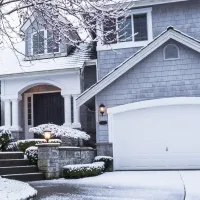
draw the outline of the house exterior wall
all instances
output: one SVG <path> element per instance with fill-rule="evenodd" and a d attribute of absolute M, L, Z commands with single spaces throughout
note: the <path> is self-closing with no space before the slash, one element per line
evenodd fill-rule
<path fill-rule="evenodd" d="M 183 45 L 172 40 L 166 43 L 159 48 L 134 67 L 127 72 L 109 86 L 103 90 L 97 95 L 96 100 L 97 105 L 103 103 L 107 108 L 129 103 L 147 100 L 155 99 L 172 97 L 191 96 L 196 97 L 200 96 L 200 66 L 199 68 L 200 58 L 199 53 L 194 51 Z M 176 60 L 164 60 L 163 51 L 164 47 L 169 43 L 178 45 L 180 53 L 180 59 Z M 108 142 L 108 125 L 98 125 L 97 123 L 98 142 Z M 107 120 L 107 115 L 103 116 L 104 117 L 99 116 L 99 120 Z"/>
<path fill-rule="evenodd" d="M 173 3 L 169 4 L 156 5 L 152 6 L 152 17 L 153 37 L 155 38 L 160 34 L 168 28 L 166 27 L 172 26 L 186 34 L 190 35 L 190 36 L 200 40 L 200 2 L 197 0 L 193 0 L 193 1 Z M 98 63 L 98 79 L 100 79 L 104 76 L 110 71 L 120 64 L 141 48 L 136 48 L 118 49 L 112 50 L 98 51 L 98 55 L 97 59 Z"/>
<path fill-rule="evenodd" d="M 112 107 L 128 103 L 145 100 L 168 97 L 189 96 L 200 96 L 200 89 L 199 85 L 200 81 L 199 54 L 196 52 L 182 45 L 178 44 L 180 51 L 180 60 L 168 61 L 164 61 L 163 54 L 163 46 L 149 56 L 132 69 L 99 93 L 96 97 L 96 108 L 97 110 L 102 102 L 107 107 Z M 157 37 L 160 34 L 167 29 L 167 27 L 172 26 L 186 34 L 197 39 L 200 39 L 200 2 L 197 0 L 192 1 L 167 4 L 157 5 L 152 6 L 152 16 L 153 38 Z M 131 56 L 141 48 L 127 48 L 111 50 L 97 51 L 97 76 L 99 80 L 112 70 Z M 97 130 L 97 143 L 101 143 L 105 146 L 108 141 L 108 125 L 99 125 L 99 121 L 107 120 L 107 115 L 101 116 L 98 111 L 97 116 L 96 132 Z M 97 151 L 97 154 L 101 154 L 102 151 Z M 110 155 L 110 152 L 106 153 Z"/>
<path fill-rule="evenodd" d="M 81 126 L 83 130 L 87 132 L 90 136 L 91 138 L 89 142 L 88 140 L 88 145 L 93 146 L 96 142 L 96 129 L 95 110 L 95 100 L 94 98 L 87 103 L 89 104 L 84 104 L 80 109 L 81 116 L 80 121 L 81 119 Z M 96 84 L 96 66 L 86 66 L 84 69 L 82 77 L 82 91 L 84 91 L 94 84 L 95 82 Z"/>

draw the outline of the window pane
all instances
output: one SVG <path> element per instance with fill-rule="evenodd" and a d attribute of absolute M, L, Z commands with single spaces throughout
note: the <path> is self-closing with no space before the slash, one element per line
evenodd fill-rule
<path fill-rule="evenodd" d="M 59 52 L 59 45 L 58 43 L 59 37 L 54 34 L 50 31 L 47 31 L 47 51 L 48 53 Z"/>
<path fill-rule="evenodd" d="M 147 22 L 147 14 L 139 14 L 141 15 L 136 15 L 132 16 L 134 17 L 134 33 L 136 34 L 135 37 L 135 41 L 143 41 L 148 40 Z"/>
<path fill-rule="evenodd" d="M 32 125 L 32 104 L 31 97 L 28 97 L 27 102 L 28 100 L 28 114 L 27 112 L 28 116 L 28 125 Z"/>
<path fill-rule="evenodd" d="M 118 33 L 119 37 L 119 41 L 122 42 L 128 41 L 132 41 L 132 29 L 131 16 L 130 16 L 126 18 L 120 18 L 118 21 L 119 35 Z"/>
<path fill-rule="evenodd" d="M 44 52 L 44 31 L 39 31 L 39 32 L 33 35 L 33 54 L 43 54 Z"/>
<path fill-rule="evenodd" d="M 166 46 L 165 49 L 164 56 L 165 54 L 165 59 L 178 59 L 179 57 L 179 51 L 177 46 L 172 44 L 170 44 Z"/>
<path fill-rule="evenodd" d="M 106 44 L 110 44 L 115 43 L 117 42 L 116 27 L 116 19 L 108 19 L 104 21 L 103 26 L 104 42 Z"/>

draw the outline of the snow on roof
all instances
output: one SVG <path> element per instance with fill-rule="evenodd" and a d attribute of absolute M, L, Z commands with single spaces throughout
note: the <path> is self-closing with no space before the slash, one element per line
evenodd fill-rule
<path fill-rule="evenodd" d="M 15 45 L 15 47 L 19 52 L 14 51 L 13 48 L 8 48 L 8 47 L 2 50 L 0 50 L 0 76 L 3 76 L 17 74 L 34 72 L 47 71 L 55 70 L 68 69 L 82 68 L 85 62 L 86 61 L 95 58 L 94 53 L 92 46 L 88 44 L 84 44 L 80 45 L 80 49 L 77 48 L 67 56 L 50 58 L 46 59 L 34 60 L 31 61 L 25 60 L 24 52 L 25 48 L 25 42 L 23 41 Z"/>

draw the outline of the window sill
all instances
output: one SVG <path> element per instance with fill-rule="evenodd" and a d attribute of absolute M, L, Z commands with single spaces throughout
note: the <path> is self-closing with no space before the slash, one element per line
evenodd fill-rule
<path fill-rule="evenodd" d="M 110 50 L 122 49 L 127 48 L 138 47 L 142 47 L 147 45 L 153 40 L 147 40 L 149 41 L 134 42 L 130 41 L 132 42 L 124 42 L 113 44 L 107 45 L 97 44 L 97 51 Z"/>

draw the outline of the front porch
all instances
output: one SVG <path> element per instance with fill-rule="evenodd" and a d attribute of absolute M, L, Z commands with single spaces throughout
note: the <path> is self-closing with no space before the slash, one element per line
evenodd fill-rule
<path fill-rule="evenodd" d="M 4 125 L 12 131 L 15 139 L 29 139 L 34 138 L 34 135 L 27 130 L 32 127 L 42 124 L 47 123 L 55 123 L 53 124 L 68 126 L 74 128 L 81 128 L 80 119 L 80 109 L 76 107 L 75 100 L 80 92 L 80 85 L 78 80 L 76 79 L 72 83 L 76 81 L 78 83 L 71 85 L 65 77 L 65 83 L 61 74 L 57 78 L 55 74 L 56 81 L 44 80 L 26 81 L 27 77 L 15 80 L 11 79 L 3 81 L 1 86 L 3 95 L 1 95 L 2 107 L 2 125 Z M 24 86 L 19 86 L 18 82 L 27 82 L 22 85 Z M 13 95 L 9 95 L 10 91 L 12 91 Z"/>

